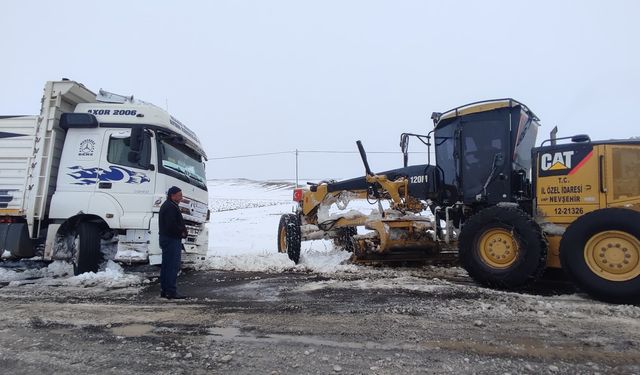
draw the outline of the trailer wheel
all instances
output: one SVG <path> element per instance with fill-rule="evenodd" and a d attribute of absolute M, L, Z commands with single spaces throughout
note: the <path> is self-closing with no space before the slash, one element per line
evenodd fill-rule
<path fill-rule="evenodd" d="M 333 241 L 335 247 L 341 248 L 346 251 L 353 253 L 355 248 L 354 243 L 352 237 L 357 234 L 357 227 L 344 227 L 336 230 L 337 234 Z"/>
<path fill-rule="evenodd" d="M 620 208 L 607 208 L 591 212 L 580 217 L 567 228 L 560 242 L 560 255 L 561 265 L 566 274 L 572 279 L 577 286 L 592 296 L 603 301 L 621 303 L 640 303 L 640 228 L 638 224 L 640 220 L 640 213 L 631 210 Z"/>
<path fill-rule="evenodd" d="M 459 256 L 462 264 L 472 278 L 479 283 L 486 286 L 507 289 L 514 289 L 523 288 L 535 282 L 542 274 L 546 266 L 547 252 L 547 244 L 537 223 L 524 211 L 516 207 L 493 206 L 485 209 L 472 216 L 465 224 L 459 237 Z"/>
<path fill-rule="evenodd" d="M 287 253 L 289 258 L 297 264 L 299 263 L 301 244 L 301 235 L 300 220 L 298 216 L 294 214 L 286 214 L 281 216 L 278 231 L 278 251 L 282 253 Z"/>
<path fill-rule="evenodd" d="M 72 261 L 74 268 L 74 274 L 77 275 L 87 272 L 98 272 L 99 265 L 102 259 L 100 248 L 100 234 L 98 224 L 87 222 L 82 222 L 77 225 L 74 241 Z"/>

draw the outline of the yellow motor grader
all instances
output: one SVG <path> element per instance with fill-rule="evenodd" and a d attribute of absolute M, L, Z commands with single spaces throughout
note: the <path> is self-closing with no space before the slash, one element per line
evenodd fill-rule
<path fill-rule="evenodd" d="M 545 140 L 539 147 L 534 148 L 540 121 L 527 106 L 513 99 L 499 99 L 473 103 L 441 113 L 433 113 L 434 129 L 426 135 L 402 134 L 400 143 L 404 158 L 404 167 L 376 174 L 371 172 L 362 143 L 357 143 L 365 166 L 366 176 L 343 181 L 327 181 L 294 190 L 295 213 L 283 215 L 278 230 L 278 249 L 298 263 L 302 240 L 331 239 L 338 245 L 353 253 L 353 259 L 436 258 L 454 253 L 473 279 L 483 285 L 504 289 L 520 289 L 536 281 L 547 267 L 562 268 L 574 283 L 593 297 L 610 302 L 640 303 L 640 140 L 591 141 L 587 135 Z M 429 156 L 432 145 L 435 151 L 435 164 L 408 165 L 408 143 L 415 137 L 427 146 Z M 370 214 L 346 210 L 349 202 L 356 199 L 367 200 L 378 207 Z M 339 213 L 331 213 L 334 204 Z"/>

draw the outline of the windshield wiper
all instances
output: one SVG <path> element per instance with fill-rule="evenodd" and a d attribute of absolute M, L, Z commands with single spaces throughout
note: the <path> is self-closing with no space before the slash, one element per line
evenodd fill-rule
<path fill-rule="evenodd" d="M 206 185 L 204 181 L 201 177 L 196 174 L 191 172 L 188 170 L 176 165 L 172 163 L 163 163 L 163 167 L 167 168 L 180 173 L 188 179 L 188 182 L 194 181 L 198 183 L 199 185 L 205 187 L 206 189 Z"/>
<path fill-rule="evenodd" d="M 190 177 L 202 183 L 204 180 L 198 175 L 194 173 L 189 171 L 190 170 L 185 170 L 185 173 Z"/>
<path fill-rule="evenodd" d="M 189 178 L 189 176 L 186 171 L 182 168 L 178 166 L 176 166 L 169 164 L 164 164 L 163 162 L 163 167 L 171 169 L 180 173 Z"/>

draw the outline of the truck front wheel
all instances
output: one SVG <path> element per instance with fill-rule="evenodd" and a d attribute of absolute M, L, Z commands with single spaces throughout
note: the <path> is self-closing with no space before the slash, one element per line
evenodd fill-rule
<path fill-rule="evenodd" d="M 77 275 L 87 272 L 98 272 L 99 265 L 102 259 L 100 248 L 100 229 L 97 224 L 89 222 L 80 222 L 76 228 L 75 236 L 72 254 L 72 261 L 74 268 L 74 274 Z"/>

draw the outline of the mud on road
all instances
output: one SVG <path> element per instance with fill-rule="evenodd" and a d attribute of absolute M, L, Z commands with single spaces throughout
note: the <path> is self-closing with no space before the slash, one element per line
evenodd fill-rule
<path fill-rule="evenodd" d="M 142 275 L 148 283 L 121 288 L 95 286 L 82 287 L 36 282 L 3 285 L 0 289 L 0 367 L 3 373 L 20 374 L 44 373 L 187 374 L 314 374 L 521 373 L 585 373 L 640 373 L 640 307 L 599 303 L 552 284 L 526 294 L 500 292 L 481 288 L 468 281 L 462 270 L 431 267 L 421 270 L 372 269 L 368 272 L 325 275 L 302 273 L 269 274 L 250 272 L 211 271 L 190 271 L 180 276 L 181 291 L 194 298 L 183 301 L 168 301 L 160 298 L 155 272 Z"/>

